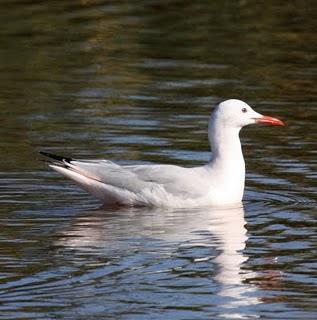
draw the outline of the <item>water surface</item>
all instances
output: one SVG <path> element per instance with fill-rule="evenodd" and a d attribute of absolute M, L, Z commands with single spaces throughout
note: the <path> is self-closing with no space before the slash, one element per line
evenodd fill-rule
<path fill-rule="evenodd" d="M 316 154 L 316 56 L 313 46 L 316 27 L 313 1 L 303 1 L 297 4 L 269 0 L 264 3 L 209 1 L 198 2 L 188 1 L 10 1 L 0 3 L 5 10 L 0 10 L 0 121 L 1 147 L 0 178 L 0 319 L 219 319 L 315 319 L 317 314 L 316 213 Z M 68 181 L 49 170 L 39 159 L 37 152 L 42 149 L 79 158 L 108 158 L 121 163 L 169 163 L 187 166 L 201 165 L 210 158 L 207 136 L 207 122 L 212 106 L 228 97 L 244 99 L 259 112 L 282 118 L 288 125 L 282 128 L 254 126 L 243 129 L 241 136 L 247 167 L 246 189 L 243 206 L 227 209 L 206 208 L 196 209 L 98 209 L 100 204 Z"/>

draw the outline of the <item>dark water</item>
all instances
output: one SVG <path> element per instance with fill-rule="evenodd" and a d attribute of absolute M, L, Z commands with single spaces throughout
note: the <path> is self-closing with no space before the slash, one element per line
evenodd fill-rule
<path fill-rule="evenodd" d="M 317 319 L 317 264 L 316 260 L 317 202 L 316 174 L 317 108 L 315 31 L 317 27 L 314 1 L 287 2 L 283 1 L 156 1 L 32 1 L 2 0 L 0 14 L 0 145 L 1 151 L 0 174 L 0 319 Z M 246 190 L 243 208 L 185 210 L 147 209 L 97 210 L 99 203 L 47 168 L 37 158 L 40 149 L 83 158 L 108 158 L 124 163 L 168 163 L 199 166 L 210 157 L 206 133 L 209 114 L 216 102 L 233 97 L 245 100 L 259 112 L 281 117 L 288 125 L 282 128 L 252 127 L 242 130 L 242 138 L 247 166 Z"/>

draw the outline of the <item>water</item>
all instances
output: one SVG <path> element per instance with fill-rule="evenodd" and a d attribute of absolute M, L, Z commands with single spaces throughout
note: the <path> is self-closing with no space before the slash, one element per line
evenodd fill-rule
<path fill-rule="evenodd" d="M 2 159 L 0 163 L 0 319 L 276 319 L 315 319 L 317 315 L 316 246 L 316 140 L 316 57 L 313 45 L 316 27 L 314 1 L 303 1 L 299 4 L 275 1 L 257 2 L 189 1 L 22 1 L 2 0 L 0 14 L 0 84 L 0 144 Z M 98 202 L 61 177 L 49 170 L 39 159 L 37 152 L 42 149 L 80 158 L 108 158 L 123 163 L 168 163 L 199 166 L 210 158 L 206 133 L 209 114 L 213 105 L 231 96 L 245 100 L 259 112 L 279 117 L 288 124 L 284 128 L 252 127 L 244 129 L 241 134 L 247 166 L 246 190 L 243 207 L 227 209 L 202 208 L 193 210 L 139 209 L 101 210 Z"/>

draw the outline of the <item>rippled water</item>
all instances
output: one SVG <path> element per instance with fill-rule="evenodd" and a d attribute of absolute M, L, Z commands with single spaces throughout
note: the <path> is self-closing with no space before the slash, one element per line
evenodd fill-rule
<path fill-rule="evenodd" d="M 14 1 L 4 0 L 0 12 L 0 33 L 2 45 L 0 52 L 0 146 L 2 155 L 0 165 L 0 319 L 236 319 L 313 319 L 317 317 L 316 209 L 317 205 L 316 170 L 317 113 L 316 100 L 316 53 L 313 46 L 316 27 L 314 1 L 302 1 L 298 4 L 275 1 L 258 2 L 188 1 Z M 210 111 L 217 102 L 231 97 L 242 98 L 262 113 L 280 117 L 288 124 L 284 128 L 248 127 L 241 134 L 247 166 L 246 190 L 243 207 L 222 209 L 204 208 L 194 210 L 138 209 L 100 210 L 98 202 L 69 182 L 50 171 L 39 159 L 37 153 L 40 149 L 81 158 L 108 158 L 123 163 L 169 163 L 185 165 L 200 165 L 210 158 L 206 130 Z"/>

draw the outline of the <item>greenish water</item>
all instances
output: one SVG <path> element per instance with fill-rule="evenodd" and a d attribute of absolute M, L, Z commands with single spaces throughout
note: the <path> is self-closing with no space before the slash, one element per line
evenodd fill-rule
<path fill-rule="evenodd" d="M 0 4 L 0 151 L 0 319 L 295 319 L 315 319 L 317 314 L 316 213 L 317 201 L 316 174 L 317 108 L 315 31 L 317 27 L 315 2 L 253 1 L 31 1 L 3 0 Z M 39 160 L 38 151 L 43 150 L 83 158 L 106 158 L 123 163 L 169 163 L 185 165 L 199 165 L 210 158 L 207 136 L 207 123 L 211 109 L 218 102 L 229 98 L 241 98 L 260 112 L 281 118 L 288 124 L 284 128 L 252 127 L 244 129 L 241 134 L 247 169 L 246 189 L 243 208 L 228 210 L 209 209 L 191 210 L 142 209 L 100 210 L 98 202 L 61 177 L 51 171 Z"/>

